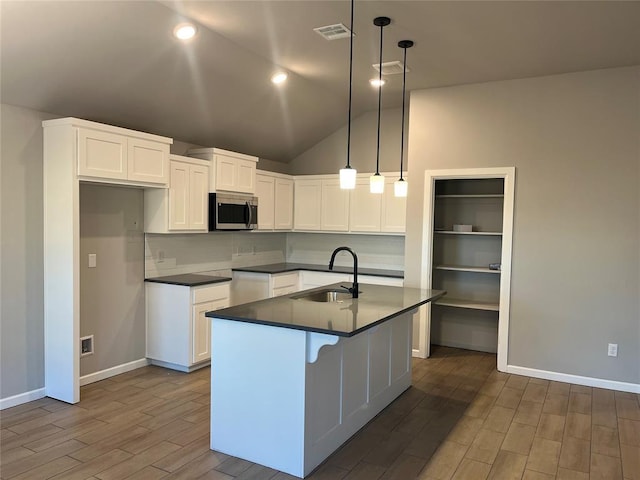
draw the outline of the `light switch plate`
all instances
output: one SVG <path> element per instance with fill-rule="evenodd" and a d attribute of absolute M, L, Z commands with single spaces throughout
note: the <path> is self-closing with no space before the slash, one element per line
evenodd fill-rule
<path fill-rule="evenodd" d="M 95 268 L 97 264 L 97 255 L 95 254 L 89 254 L 88 257 L 88 267 L 91 268 Z"/>

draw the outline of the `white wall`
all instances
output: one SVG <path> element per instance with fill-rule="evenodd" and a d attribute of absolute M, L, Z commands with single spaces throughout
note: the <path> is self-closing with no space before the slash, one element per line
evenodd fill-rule
<path fill-rule="evenodd" d="M 640 67 L 635 67 L 417 91 L 411 93 L 409 142 L 410 176 L 406 246 L 406 284 L 418 285 L 421 271 L 424 170 L 431 169 L 516 166 L 515 208 L 508 364 L 514 366 L 640 384 Z M 618 358 L 607 357 L 607 343 L 619 344 Z"/>
<path fill-rule="evenodd" d="M 346 165 L 347 124 L 309 149 L 291 161 L 288 173 L 295 175 L 310 174 L 327 174 L 336 173 Z M 377 135 L 377 111 L 366 113 L 352 120 L 351 143 L 351 166 L 361 173 L 375 172 Z M 401 109 L 383 109 L 381 116 L 380 166 L 380 172 L 400 171 Z M 407 168 L 406 160 L 403 167 Z M 407 151 L 405 143 L 405 157 Z"/>

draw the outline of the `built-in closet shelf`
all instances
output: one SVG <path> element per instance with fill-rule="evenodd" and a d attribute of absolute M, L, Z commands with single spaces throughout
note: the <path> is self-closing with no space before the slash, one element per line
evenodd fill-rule
<path fill-rule="evenodd" d="M 433 303 L 437 305 L 450 307 L 470 309 L 490 311 L 499 311 L 499 303 L 483 302 L 473 300 L 467 300 L 461 299 L 449 298 L 446 296 Z"/>
<path fill-rule="evenodd" d="M 504 194 L 452 194 L 450 195 L 444 194 L 442 195 L 436 195 L 436 198 L 504 198 Z"/>
<path fill-rule="evenodd" d="M 480 273 L 501 274 L 500 270 L 496 270 L 485 267 L 470 266 L 456 265 L 437 265 L 434 269 L 441 270 L 453 271 L 472 272 Z"/>
<path fill-rule="evenodd" d="M 468 235 L 491 236 L 501 236 L 503 232 L 480 232 L 476 231 L 468 232 L 450 231 L 446 230 L 435 230 L 436 235 L 437 234 L 456 235 Z"/>

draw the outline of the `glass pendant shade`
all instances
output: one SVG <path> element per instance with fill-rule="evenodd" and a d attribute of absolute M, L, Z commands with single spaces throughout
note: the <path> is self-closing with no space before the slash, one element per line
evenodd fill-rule
<path fill-rule="evenodd" d="M 408 189 L 408 185 L 407 181 L 403 179 L 400 179 L 394 182 L 394 196 L 397 197 L 407 197 Z"/>
<path fill-rule="evenodd" d="M 370 193 L 378 194 L 382 194 L 384 191 L 385 181 L 385 177 L 377 173 L 370 177 Z"/>
<path fill-rule="evenodd" d="M 355 189 L 356 181 L 357 170 L 348 166 L 339 170 L 340 182 L 340 189 Z"/>

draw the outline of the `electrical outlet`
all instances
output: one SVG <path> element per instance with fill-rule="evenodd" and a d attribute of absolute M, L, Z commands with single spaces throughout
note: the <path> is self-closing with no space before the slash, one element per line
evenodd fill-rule
<path fill-rule="evenodd" d="M 608 356 L 615 357 L 617 357 L 618 349 L 618 344 L 614 344 L 610 343 L 609 345 L 608 343 Z"/>
<path fill-rule="evenodd" d="M 88 268 L 96 268 L 97 264 L 97 255 L 95 254 L 88 254 Z"/>

